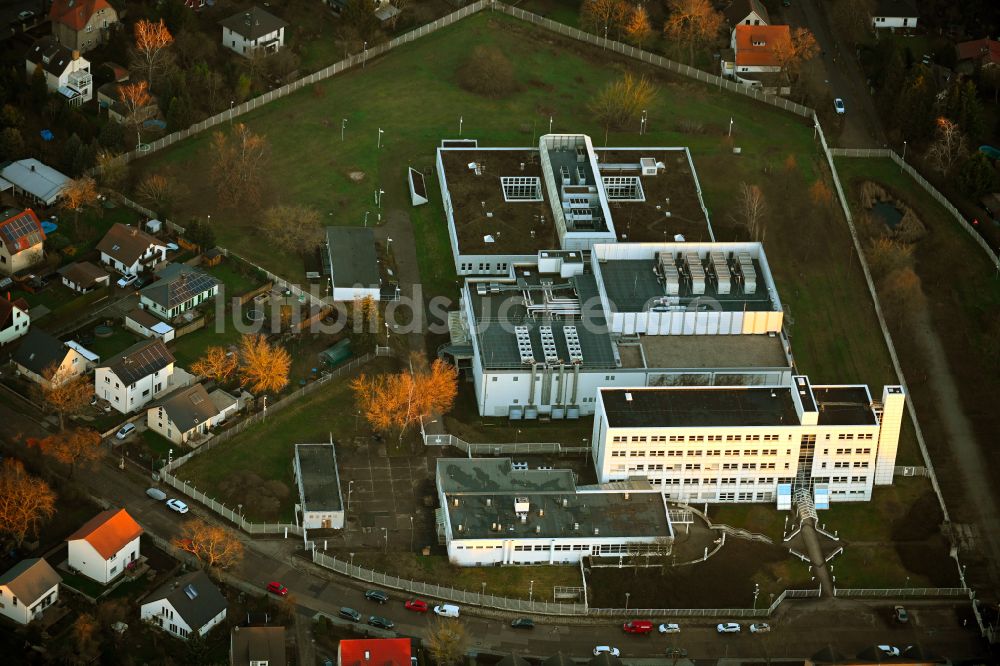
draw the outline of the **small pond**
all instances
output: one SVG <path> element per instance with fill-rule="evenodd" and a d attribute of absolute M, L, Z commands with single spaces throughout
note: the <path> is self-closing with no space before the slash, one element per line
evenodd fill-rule
<path fill-rule="evenodd" d="M 871 213 L 876 217 L 880 219 L 891 229 L 896 229 L 904 214 L 890 202 L 886 201 L 881 201 L 876 203 L 872 206 Z"/>

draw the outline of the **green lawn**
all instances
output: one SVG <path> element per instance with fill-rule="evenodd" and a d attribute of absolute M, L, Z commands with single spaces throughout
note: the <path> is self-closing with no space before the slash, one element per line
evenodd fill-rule
<path fill-rule="evenodd" d="M 331 433 L 337 439 L 354 430 L 354 408 L 344 408 L 354 404 L 347 377 L 339 377 L 317 391 L 294 402 L 282 410 L 269 412 L 266 420 L 251 427 L 232 439 L 207 452 L 193 458 L 176 472 L 176 476 L 231 507 L 244 499 L 238 495 L 246 489 L 224 487 L 226 481 L 241 473 L 252 473 L 264 481 L 277 481 L 289 488 L 294 488 L 291 464 L 295 443 L 326 441 Z M 285 497 L 277 514 L 260 515 L 251 500 L 244 502 L 246 515 L 249 520 L 291 520 L 294 496 L 290 494 Z M 369 373 L 388 370 L 391 360 L 378 358 L 363 369 Z"/>
<path fill-rule="evenodd" d="M 233 344 L 238 344 L 243 334 L 231 323 L 232 311 L 227 311 L 225 315 L 226 319 L 223 324 L 217 326 L 217 320 L 211 317 L 204 327 L 176 339 L 168 345 L 176 360 L 176 364 L 188 370 L 192 363 L 202 356 L 209 345 L 227 347 Z"/>
<path fill-rule="evenodd" d="M 51 331 L 84 318 L 95 303 L 105 300 L 109 295 L 110 287 L 102 287 L 67 301 L 47 315 L 41 320 L 47 330 Z"/>
<path fill-rule="evenodd" d="M 164 437 L 151 430 L 147 429 L 140 434 L 139 439 L 144 446 L 165 462 L 172 448 L 177 457 L 188 452 Z"/>
<path fill-rule="evenodd" d="M 105 338 L 94 336 L 94 340 L 86 347 L 91 351 L 99 355 L 103 362 L 121 352 L 142 338 L 119 326 L 115 326 L 112 335 Z"/>
<path fill-rule="evenodd" d="M 203 271 L 221 281 L 225 287 L 225 296 L 228 302 L 234 297 L 243 295 L 265 282 L 256 269 L 241 262 L 237 258 L 229 257 L 216 266 L 210 267 L 200 267 Z"/>
<path fill-rule="evenodd" d="M 781 543 L 785 522 L 785 515 L 792 516 L 787 512 L 778 511 L 773 505 L 751 504 L 720 504 L 709 507 L 708 518 L 714 524 L 723 524 L 761 534 L 769 537 L 776 543 Z"/>

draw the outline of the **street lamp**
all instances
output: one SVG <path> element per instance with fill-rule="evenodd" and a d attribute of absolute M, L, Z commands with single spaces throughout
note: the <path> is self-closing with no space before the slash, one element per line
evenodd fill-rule
<path fill-rule="evenodd" d="M 385 552 L 387 552 L 388 546 L 388 537 L 387 528 L 383 527 L 384 538 L 385 546 Z"/>
<path fill-rule="evenodd" d="M 554 116 L 550 115 L 549 124 L 549 134 L 553 133 L 552 132 L 553 122 L 553 117 Z"/>
<path fill-rule="evenodd" d="M 168 451 L 168 469 L 172 462 L 172 453 L 173 449 L 171 447 Z"/>
<path fill-rule="evenodd" d="M 462 129 L 464 117 L 460 115 L 459 124 L 459 136 L 463 135 L 462 134 Z"/>
<path fill-rule="evenodd" d="M 234 100 L 231 100 L 230 111 L 230 123 L 232 127 L 232 124 L 233 114 Z"/>
<path fill-rule="evenodd" d="M 375 194 L 376 202 L 376 204 L 379 209 L 381 208 L 381 198 L 383 194 L 384 196 L 384 190 L 380 189 L 378 189 Z"/>
<path fill-rule="evenodd" d="M 366 63 L 367 57 L 367 41 L 363 41 L 363 67 L 364 69 Z"/>
<path fill-rule="evenodd" d="M 342 134 L 341 138 L 343 143 L 345 136 L 345 130 L 347 123 L 348 122 L 346 118 L 342 118 L 342 126 L 341 130 L 342 130 L 341 134 Z"/>
<path fill-rule="evenodd" d="M 377 148 L 379 148 L 380 150 L 381 144 L 381 139 L 384 132 L 385 131 L 380 128 L 378 130 L 378 139 Z"/>
<path fill-rule="evenodd" d="M 759 584 L 755 583 L 754 591 L 753 595 L 754 599 L 754 609 L 756 609 L 757 602 L 759 591 Z"/>
<path fill-rule="evenodd" d="M 411 541 L 410 548 L 411 552 L 413 550 L 414 530 L 414 517 L 411 515 L 409 518 L 410 522 L 411 532 Z"/>
<path fill-rule="evenodd" d="M 533 598 L 533 585 L 534 581 L 530 579 L 529 584 L 529 602 L 531 602 Z"/>
<path fill-rule="evenodd" d="M 902 162 L 904 165 L 905 163 L 907 145 L 907 141 L 905 139 L 903 143 L 904 144 L 902 158 Z M 900 170 L 901 172 L 903 168 L 903 166 L 901 163 Z"/>
<path fill-rule="evenodd" d="M 625 607 L 625 611 L 627 611 L 629 606 L 630 591 L 625 593 L 626 600 Z"/>
<path fill-rule="evenodd" d="M 391 237 L 387 237 L 386 250 L 387 254 L 389 253 L 393 239 Z"/>
<path fill-rule="evenodd" d="M 369 213 L 369 211 L 365 211 L 364 220 L 364 226 L 367 227 L 367 221 Z"/>
<path fill-rule="evenodd" d="M 729 127 L 728 134 L 731 138 L 732 133 L 733 123 L 733 118 L 731 116 L 729 123 Z"/>
<path fill-rule="evenodd" d="M 642 136 L 645 132 L 647 120 L 647 111 L 643 109 L 642 114 L 640 132 Z"/>
<path fill-rule="evenodd" d="M 347 512 L 350 512 L 351 494 L 353 489 L 353 485 L 354 481 L 352 479 L 349 483 L 348 501 L 347 504 Z"/>
<path fill-rule="evenodd" d="M 388 322 L 384 322 L 385 327 L 386 331 L 386 347 L 390 346 L 389 345 L 389 324 Z"/>

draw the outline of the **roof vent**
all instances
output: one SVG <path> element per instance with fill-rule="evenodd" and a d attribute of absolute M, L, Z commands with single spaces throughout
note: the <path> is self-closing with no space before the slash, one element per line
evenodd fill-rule
<path fill-rule="evenodd" d="M 464 529 L 462 524 L 458 524 L 457 529 L 459 533 L 463 532 L 463 528 Z"/>
<path fill-rule="evenodd" d="M 624 500 L 628 500 L 630 497 L 630 496 L 629 492 L 625 492 L 624 495 Z"/>
<path fill-rule="evenodd" d="M 184 592 L 189 599 L 193 600 L 198 597 L 198 593 L 194 586 L 189 584 L 184 587 Z"/>
<path fill-rule="evenodd" d="M 563 498 L 562 501 L 562 505 L 564 508 L 568 506 L 568 500 L 567 498 Z"/>
<path fill-rule="evenodd" d="M 594 530 L 594 534 L 595 536 L 599 535 L 599 528 L 595 527 Z"/>
<path fill-rule="evenodd" d="M 453 505 L 454 507 L 458 507 L 459 505 L 459 500 L 456 496 L 454 499 L 453 497 Z"/>
<path fill-rule="evenodd" d="M 488 498 L 490 497 L 486 498 L 486 505 L 487 507 L 491 507 L 492 505 L 492 498 Z"/>
<path fill-rule="evenodd" d="M 573 529 L 575 530 L 579 530 L 580 526 L 581 525 L 577 522 L 576 521 L 573 525 Z"/>
<path fill-rule="evenodd" d="M 369 661 L 371 658 L 371 656 L 370 651 L 366 650 L 364 653 L 364 657 L 365 661 Z"/>
<path fill-rule="evenodd" d="M 538 534 L 540 534 L 541 530 L 541 526 L 540 525 L 536 525 L 535 529 L 535 533 Z"/>
<path fill-rule="evenodd" d="M 626 392 L 625 395 L 625 399 L 627 402 L 631 402 L 633 399 L 631 392 Z"/>

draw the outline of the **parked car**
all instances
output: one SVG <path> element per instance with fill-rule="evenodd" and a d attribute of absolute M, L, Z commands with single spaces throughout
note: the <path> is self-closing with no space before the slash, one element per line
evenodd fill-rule
<path fill-rule="evenodd" d="M 663 634 L 668 633 L 679 633 L 680 629 L 679 624 L 672 623 L 659 624 L 659 633 Z"/>
<path fill-rule="evenodd" d="M 123 440 L 125 439 L 136 430 L 136 426 L 132 423 L 128 423 L 121 428 L 117 431 L 115 437 L 119 440 Z"/>
<path fill-rule="evenodd" d="M 717 625 L 717 629 L 718 633 L 740 633 L 742 627 L 737 623 L 721 623 Z"/>
<path fill-rule="evenodd" d="M 186 514 L 189 510 L 188 506 L 182 501 L 178 499 L 170 499 L 165 503 L 169 508 L 177 512 L 182 514 Z"/>
<path fill-rule="evenodd" d="M 834 101 L 834 107 L 837 114 L 845 114 L 846 110 L 844 101 L 840 98 L 836 98 Z"/>
<path fill-rule="evenodd" d="M 751 633 L 767 633 L 771 631 L 769 624 L 765 623 L 755 623 L 750 625 L 750 629 Z"/>
<path fill-rule="evenodd" d="M 406 601 L 404 605 L 406 609 L 411 611 L 424 613 L 428 611 L 428 605 L 425 601 L 417 599 L 412 599 Z"/>
<path fill-rule="evenodd" d="M 907 623 L 909 618 L 908 617 L 908 613 L 904 607 L 900 605 L 895 605 L 893 611 L 894 609 L 894 616 L 895 620 L 899 623 Z"/>
<path fill-rule="evenodd" d="M 877 648 L 885 654 L 889 656 L 896 657 L 900 656 L 901 653 L 899 648 L 894 646 L 888 645 L 878 645 Z"/>
<path fill-rule="evenodd" d="M 380 604 L 384 604 L 389 601 L 389 597 L 387 593 L 381 590 L 373 589 L 369 590 L 366 590 L 364 594 L 365 598 Z"/>
<path fill-rule="evenodd" d="M 34 12 L 30 10 L 23 10 L 18 13 L 18 19 L 23 22 L 23 21 L 27 21 L 31 19 L 35 16 Z"/>
<path fill-rule="evenodd" d="M 445 604 L 434 607 L 434 613 L 439 616 L 457 618 L 460 614 L 460 610 L 459 606 L 451 604 Z"/>
<path fill-rule="evenodd" d="M 139 276 L 132 284 L 132 288 L 137 291 L 141 289 L 151 282 L 152 282 L 153 278 L 149 276 Z"/>
<path fill-rule="evenodd" d="M 593 656 L 598 656 L 606 653 L 612 655 L 610 656 L 619 657 L 620 656 L 620 652 L 617 648 L 609 646 L 603 645 L 601 646 L 596 646 L 593 651 Z"/>
<path fill-rule="evenodd" d="M 685 658 L 689 655 L 686 649 L 678 648 L 667 648 L 665 652 L 666 656 L 670 658 Z"/>
<path fill-rule="evenodd" d="M 635 620 L 623 623 L 623 629 L 626 633 L 641 634 L 650 634 L 653 630 L 653 623 L 648 620 Z"/>
<path fill-rule="evenodd" d="M 156 488 L 150 488 L 146 490 L 147 496 L 157 501 L 162 501 L 166 499 L 167 495 L 163 491 Z"/>
<path fill-rule="evenodd" d="M 167 242 L 166 245 L 167 250 L 175 252 L 179 250 L 179 246 L 177 243 L 171 242 Z"/>
<path fill-rule="evenodd" d="M 534 627 L 534 623 L 532 619 L 528 618 L 515 618 L 511 623 L 511 627 L 514 628 L 532 629 Z"/>
<path fill-rule="evenodd" d="M 287 596 L 288 592 L 288 588 L 276 581 L 272 581 L 267 584 L 267 591 L 281 597 Z"/>
<path fill-rule="evenodd" d="M 340 616 L 355 622 L 360 622 L 362 618 L 361 614 L 357 611 L 351 608 L 347 607 L 341 607 L 338 612 Z"/>
<path fill-rule="evenodd" d="M 126 288 L 134 284 L 138 279 L 138 275 L 126 274 L 116 282 L 119 288 Z"/>
<path fill-rule="evenodd" d="M 394 623 L 390 620 L 381 616 L 373 615 L 369 617 L 368 624 L 372 626 L 384 629 L 391 629 L 394 627 Z"/>

